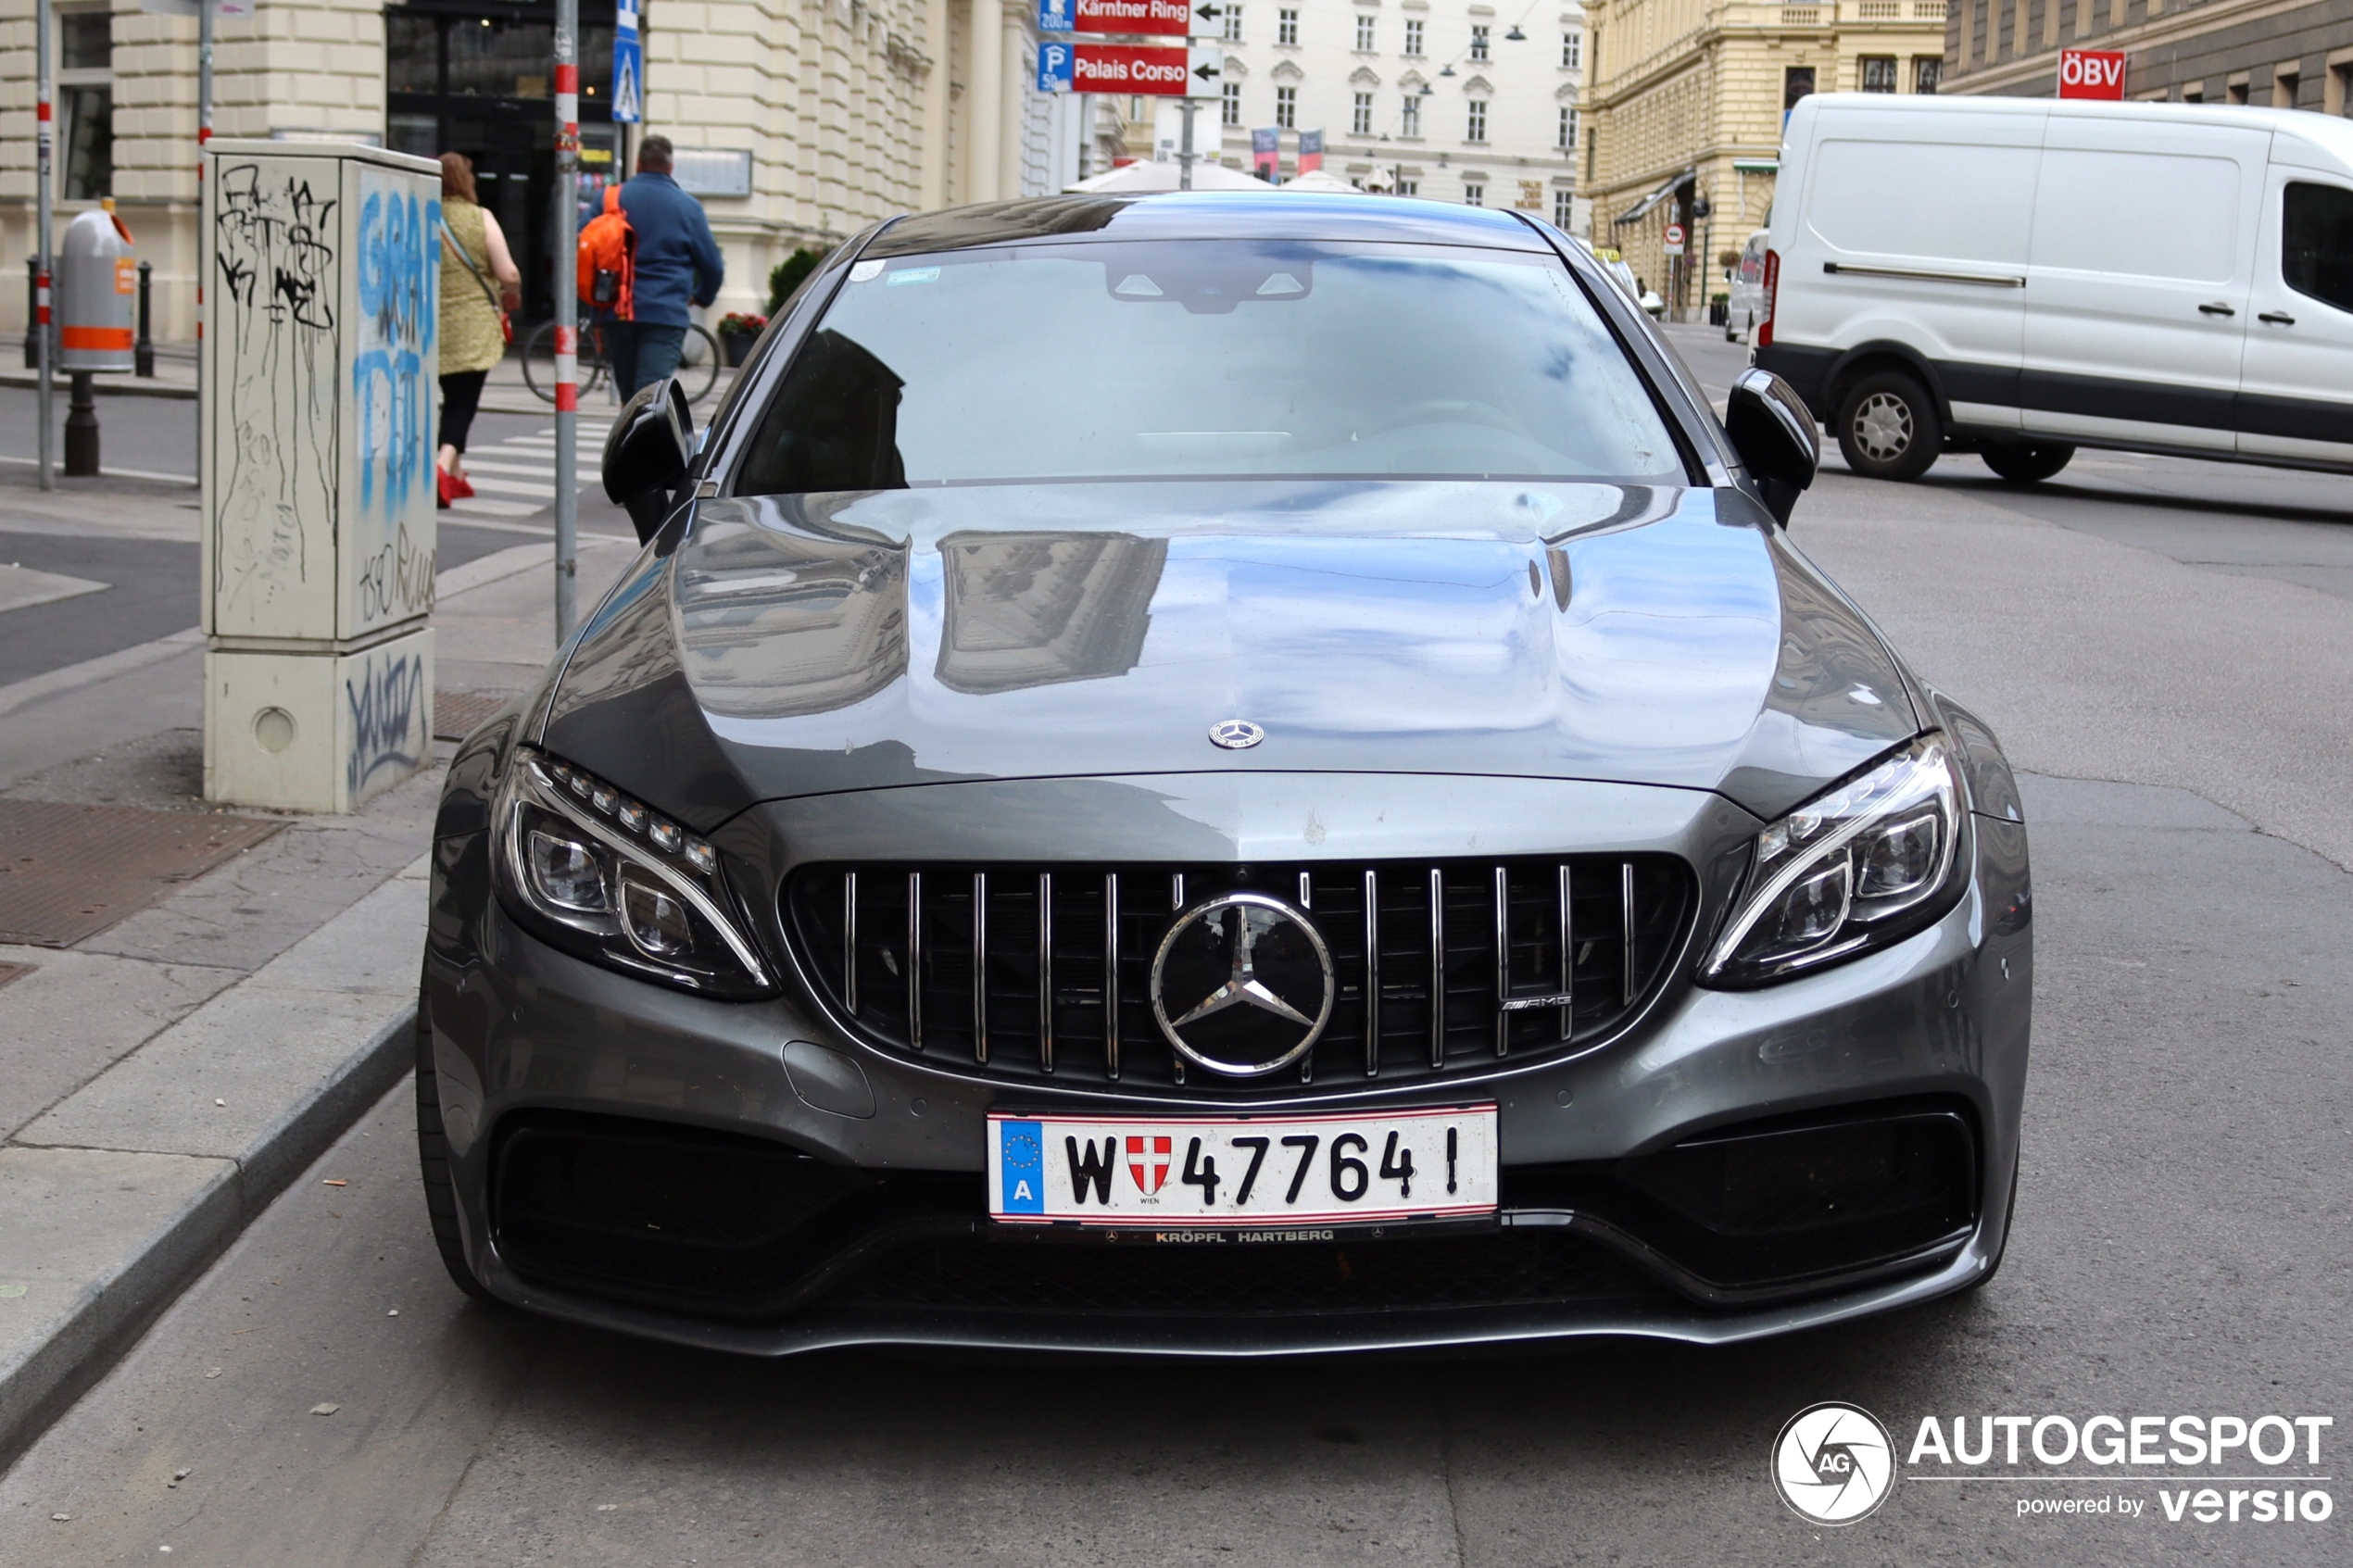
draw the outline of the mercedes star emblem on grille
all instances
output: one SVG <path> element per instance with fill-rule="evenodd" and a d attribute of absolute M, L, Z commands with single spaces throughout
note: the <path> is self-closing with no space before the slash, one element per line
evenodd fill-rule
<path fill-rule="evenodd" d="M 1308 918 L 1277 897 L 1246 891 L 1225 894 L 1197 906 L 1174 922 L 1159 947 L 1151 970 L 1151 1002 L 1161 1032 L 1180 1055 L 1209 1071 L 1231 1076 L 1263 1076 L 1297 1061 L 1313 1048 L 1329 1019 L 1336 988 L 1332 959 L 1324 939 Z"/>
<path fill-rule="evenodd" d="M 1209 737 L 1214 745 L 1224 749 L 1238 750 L 1252 747 L 1264 740 L 1266 732 L 1261 725 L 1246 720 L 1231 719 L 1214 724 L 1209 731 Z"/>

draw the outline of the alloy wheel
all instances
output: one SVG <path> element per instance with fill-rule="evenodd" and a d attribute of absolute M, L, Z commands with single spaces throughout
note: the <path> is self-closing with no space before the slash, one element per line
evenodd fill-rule
<path fill-rule="evenodd" d="M 1851 427 L 1856 443 L 1874 463 L 1892 464 L 1899 460 L 1913 443 L 1914 424 L 1911 409 L 1905 400 L 1884 391 L 1869 395 L 1856 408 Z"/>

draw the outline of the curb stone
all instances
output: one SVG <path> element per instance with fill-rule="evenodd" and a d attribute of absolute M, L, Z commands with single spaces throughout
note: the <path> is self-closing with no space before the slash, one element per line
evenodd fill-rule
<path fill-rule="evenodd" d="M 410 1068 L 416 1011 L 413 969 L 422 934 L 423 858 L 346 910 L 108 1069 L 0 1148 L 0 1286 L 22 1285 L 25 1294 L 0 1300 L 0 1466 L 11 1461 L 121 1354 L 278 1194 Z M 335 987 L 337 972 L 358 982 Z"/>

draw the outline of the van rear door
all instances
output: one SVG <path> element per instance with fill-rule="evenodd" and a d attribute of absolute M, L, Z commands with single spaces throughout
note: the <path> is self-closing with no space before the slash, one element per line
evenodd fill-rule
<path fill-rule="evenodd" d="M 2238 451 L 2245 456 L 2353 466 L 2353 169 L 2274 164 L 2269 172 L 2262 210 L 2238 413 Z M 2288 139 L 2275 143 L 2274 157 Z"/>
<path fill-rule="evenodd" d="M 2048 119 L 2034 208 L 2020 398 L 2022 429 L 2032 434 L 2183 449 L 2234 450 L 2236 400 L 2270 132 L 2242 126 L 2199 123 L 2097 105 L 2055 110 Z"/>

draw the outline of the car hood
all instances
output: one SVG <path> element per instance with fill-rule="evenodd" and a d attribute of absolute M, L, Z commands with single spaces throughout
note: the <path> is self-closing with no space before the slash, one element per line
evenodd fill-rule
<path fill-rule="evenodd" d="M 700 502 L 681 541 L 645 554 L 583 631 L 546 710 L 548 747 L 705 830 L 759 800 L 937 782 L 1227 771 L 1368 771 L 1587 779 L 1714 790 L 1768 820 L 1919 730 L 1902 671 L 1861 613 L 1739 491 L 1531 483 L 1218 481 L 980 486 Z M 1260 726 L 1265 739 L 1238 751 L 1213 745 L 1211 728 L 1232 719 Z"/>

